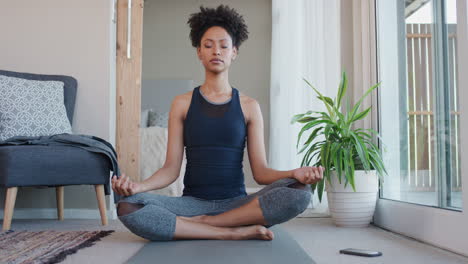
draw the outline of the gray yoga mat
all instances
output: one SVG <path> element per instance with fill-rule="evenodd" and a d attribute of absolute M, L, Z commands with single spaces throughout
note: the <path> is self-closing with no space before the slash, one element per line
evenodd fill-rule
<path fill-rule="evenodd" d="M 298 264 L 316 264 L 290 234 L 278 225 L 269 228 L 275 233 L 274 239 L 270 241 L 254 240 L 184 240 L 157 242 L 149 242 L 126 263 L 180 263 L 203 264 L 235 264 L 233 263 L 277 264 L 291 263 Z"/>

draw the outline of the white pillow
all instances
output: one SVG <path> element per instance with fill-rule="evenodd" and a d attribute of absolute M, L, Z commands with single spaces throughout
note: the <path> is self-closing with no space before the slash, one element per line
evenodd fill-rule
<path fill-rule="evenodd" d="M 157 126 L 161 127 L 166 128 L 168 127 L 169 113 L 170 112 L 163 112 L 155 110 L 149 110 L 148 115 L 148 126 Z"/>
<path fill-rule="evenodd" d="M 66 113 L 66 109 L 64 103 L 64 83 L 60 81 L 51 81 L 31 80 L 0 75 L 0 141 L 16 136 L 44 136 L 65 133 L 72 133 L 71 126 Z"/>
<path fill-rule="evenodd" d="M 140 176 L 143 181 L 151 176 L 164 165 L 167 150 L 168 130 L 169 129 L 157 126 L 151 126 L 153 127 L 140 128 L 140 143 L 141 147 L 140 160 Z M 185 172 L 186 160 L 184 151 L 183 159 L 179 176 L 176 181 L 164 188 L 155 190 L 149 192 L 164 195 L 177 197 L 182 196 L 184 186 L 183 181 Z"/>

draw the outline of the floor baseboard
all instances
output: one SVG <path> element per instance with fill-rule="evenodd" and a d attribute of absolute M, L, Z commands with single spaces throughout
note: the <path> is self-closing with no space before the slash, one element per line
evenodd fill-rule
<path fill-rule="evenodd" d="M 13 219 L 57 219 L 57 208 L 40 208 L 42 209 L 34 208 L 19 208 L 14 210 L 13 215 Z M 100 219 L 100 215 L 99 210 L 95 209 L 64 209 L 64 219 Z M 115 212 L 115 210 L 107 210 L 107 217 L 112 220 L 117 219 Z M 1 219 L 5 216 L 3 208 L 0 212 Z"/>

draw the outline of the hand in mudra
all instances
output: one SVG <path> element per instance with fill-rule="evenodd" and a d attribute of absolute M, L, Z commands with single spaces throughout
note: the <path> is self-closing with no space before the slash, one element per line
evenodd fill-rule
<path fill-rule="evenodd" d="M 130 196 L 140 192 L 142 191 L 142 187 L 140 183 L 136 182 L 134 182 L 127 176 L 123 173 L 122 174 L 118 179 L 115 175 L 112 178 L 112 188 L 114 192 L 120 195 L 126 196 Z"/>
<path fill-rule="evenodd" d="M 301 167 L 293 170 L 293 178 L 304 184 L 313 184 L 323 179 L 323 172 L 325 168 L 321 166 L 317 167 L 305 166 L 307 167 Z"/>

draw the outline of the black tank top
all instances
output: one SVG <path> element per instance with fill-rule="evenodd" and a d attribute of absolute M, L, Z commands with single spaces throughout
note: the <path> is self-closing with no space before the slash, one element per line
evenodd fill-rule
<path fill-rule="evenodd" d="M 184 143 L 187 161 L 185 171 L 183 197 L 187 195 L 210 200 L 224 199 L 247 195 L 244 184 L 243 161 L 247 130 L 243 113 L 241 108 L 238 90 L 232 87 L 232 98 L 223 103 L 212 103 L 200 91 L 200 85 L 193 90 L 191 101 L 184 124 Z"/>

